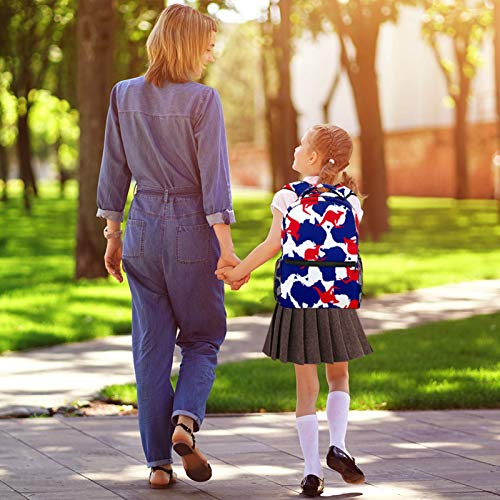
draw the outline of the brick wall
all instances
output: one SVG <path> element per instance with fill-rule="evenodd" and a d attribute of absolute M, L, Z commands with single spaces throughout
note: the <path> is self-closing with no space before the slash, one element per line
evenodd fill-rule
<path fill-rule="evenodd" d="M 455 192 L 456 184 L 455 166 L 452 129 L 439 128 L 434 129 L 416 130 L 386 134 L 386 152 L 387 156 L 389 193 L 397 195 L 453 197 Z M 496 129 L 494 123 L 488 124 L 475 124 L 468 127 L 468 137 L 469 198 L 493 198 L 493 179 L 491 163 L 496 146 Z"/>
<path fill-rule="evenodd" d="M 453 142 L 453 130 L 446 128 L 431 128 L 386 133 L 386 153 L 388 172 L 388 189 L 390 195 L 454 197 L 456 183 Z M 496 145 L 496 124 L 492 123 L 470 124 L 468 131 L 469 170 L 470 174 L 469 191 L 471 198 L 493 198 L 493 176 L 491 164 Z M 230 148 L 230 157 L 232 184 L 269 189 L 271 182 L 268 155 L 265 147 L 248 144 L 238 144 Z M 360 179 L 359 143 L 356 139 L 353 157 L 349 168 L 352 175 Z"/>

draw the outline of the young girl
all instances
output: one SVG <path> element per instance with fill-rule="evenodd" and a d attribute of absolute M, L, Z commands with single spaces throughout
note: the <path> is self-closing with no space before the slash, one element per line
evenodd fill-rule
<path fill-rule="evenodd" d="M 305 462 L 304 477 L 301 484 L 302 492 L 309 496 L 316 496 L 322 493 L 324 486 L 322 467 L 319 454 L 318 423 L 316 412 L 316 403 L 319 391 L 317 364 L 325 363 L 329 392 L 326 410 L 330 434 L 330 446 L 327 456 L 327 465 L 342 475 L 344 481 L 355 484 L 364 482 L 364 475 L 346 449 L 345 440 L 350 402 L 348 376 L 348 361 L 371 353 L 372 349 L 363 330 L 355 309 L 321 308 L 285 308 L 277 303 L 273 316 L 263 351 L 269 357 L 285 362 L 293 362 L 295 366 L 297 398 L 296 411 L 296 422 L 299 439 Z M 324 183 L 334 185 L 342 184 L 353 191 L 357 190 L 356 182 L 345 172 L 352 153 L 352 141 L 348 133 L 338 127 L 330 125 L 316 125 L 307 131 L 295 151 L 292 168 L 303 175 L 303 180 L 313 185 Z M 273 221 L 267 238 L 259 245 L 236 267 L 219 269 L 215 274 L 230 284 L 243 278 L 274 256 L 281 249 L 281 224 L 288 207 L 298 199 L 293 191 L 282 189 L 275 194 L 271 206 Z M 354 194 L 348 198 L 360 222 L 363 214 L 359 199 Z"/>

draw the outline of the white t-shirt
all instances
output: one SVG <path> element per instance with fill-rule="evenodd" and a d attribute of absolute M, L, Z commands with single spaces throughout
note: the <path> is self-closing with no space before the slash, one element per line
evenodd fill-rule
<path fill-rule="evenodd" d="M 285 215 L 287 210 L 290 205 L 297 201 L 298 197 L 293 191 L 286 189 L 282 189 L 274 195 L 271 206 L 275 208 Z M 363 216 L 360 200 L 354 195 L 349 197 L 348 201 L 350 202 L 360 222 Z M 302 180 L 311 184 L 315 184 L 318 182 L 319 176 L 308 176 Z"/>

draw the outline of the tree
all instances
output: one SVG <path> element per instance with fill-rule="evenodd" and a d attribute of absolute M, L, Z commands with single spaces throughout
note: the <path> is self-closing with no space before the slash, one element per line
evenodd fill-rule
<path fill-rule="evenodd" d="M 79 197 L 76 254 L 76 278 L 95 278 L 108 276 L 103 261 L 105 242 L 95 218 L 96 207 L 95 203 L 100 163 L 102 158 L 104 132 L 110 92 L 114 75 L 114 37 L 116 22 L 115 0 L 80 0 L 78 4 L 77 17 L 78 67 L 77 92 L 80 116 L 80 156 L 78 177 L 79 181 Z"/>
<path fill-rule="evenodd" d="M 17 99 L 9 91 L 11 74 L 5 71 L 0 63 L 0 179 L 3 185 L 0 197 L 0 201 L 8 201 L 8 196 L 7 183 L 9 176 L 9 159 L 8 150 L 15 142 L 17 131 L 15 125 L 17 121 L 17 115 L 16 111 L 17 103 Z"/>
<path fill-rule="evenodd" d="M 466 199 L 468 194 L 467 139 L 467 125 L 468 103 L 471 90 L 471 84 L 481 62 L 480 50 L 485 34 L 493 19 L 490 4 L 487 0 L 457 0 L 452 3 L 442 0 L 435 0 L 428 4 L 423 23 L 423 31 L 425 38 L 431 47 L 446 81 L 450 102 L 454 109 L 454 138 L 456 181 L 456 199 Z M 452 48 L 453 60 L 447 58 L 442 55 L 439 38 L 448 38 Z"/>
<path fill-rule="evenodd" d="M 243 24 L 226 25 L 218 40 L 217 45 L 221 44 L 223 53 L 217 60 L 215 64 L 209 66 L 210 70 L 205 80 L 208 85 L 217 89 L 223 103 L 227 137 L 230 146 L 236 143 L 254 143 L 262 142 L 264 123 L 260 104 L 262 92 L 261 74 L 257 71 L 247 70 L 258 61 L 260 54 L 260 26 L 253 22 L 241 23 Z M 227 75 L 231 75 L 230 84 Z"/>
<path fill-rule="evenodd" d="M 497 129 L 497 139 L 496 152 L 494 158 L 494 167 L 496 170 L 496 178 L 494 175 L 494 180 L 495 184 L 494 189 L 497 200 L 497 216 L 499 224 L 500 222 L 500 0 L 494 0 L 494 23 L 493 27 L 494 33 L 494 56 L 495 78 L 495 86 Z"/>
<path fill-rule="evenodd" d="M 415 4 L 411 1 L 385 0 L 322 0 L 321 9 L 326 15 L 331 27 L 336 31 L 340 47 L 341 66 L 345 69 L 351 85 L 360 129 L 361 157 L 361 166 L 363 190 L 368 196 L 365 202 L 365 215 L 363 222 L 365 233 L 377 240 L 389 227 L 387 199 L 387 183 L 383 126 L 381 117 L 376 60 L 379 33 L 383 22 L 396 22 L 401 4 Z M 324 27 L 323 19 L 315 9 L 310 17 L 309 22 L 313 31 L 322 31 Z"/>
<path fill-rule="evenodd" d="M 500 155 L 500 0 L 494 0 L 494 24 L 493 28 L 494 32 L 494 53 L 495 75 L 496 103 L 497 125 L 497 150 Z"/>
<path fill-rule="evenodd" d="M 157 18 L 165 6 L 165 0 L 128 0 L 118 2 L 117 7 L 118 11 L 117 22 L 115 56 L 115 79 L 120 80 L 135 77 L 144 74 L 147 68 L 147 61 L 146 40 Z"/>
<path fill-rule="evenodd" d="M 328 91 L 327 96 L 324 101 L 322 106 L 323 118 L 325 123 L 331 123 L 330 113 L 329 108 L 330 110 L 330 105 L 335 94 L 341 79 L 344 68 L 342 62 L 342 58 L 341 58 L 338 65 L 331 84 Z"/>
<path fill-rule="evenodd" d="M 72 20 L 72 0 L 0 0 L 0 12 L 2 17 L 6 22 L 0 38 L 1 56 L 12 76 L 11 89 L 18 101 L 17 124 L 17 147 L 20 175 L 24 185 L 24 201 L 26 209 L 30 209 L 30 196 L 37 193 L 37 185 L 32 163 L 31 141 L 28 119 L 32 101 L 30 93 L 33 89 L 44 88 L 47 77 L 54 64 L 57 64 L 60 52 L 58 41 L 67 24 Z"/>
<path fill-rule="evenodd" d="M 265 111 L 268 146 L 271 160 L 273 190 L 277 190 L 290 180 L 290 168 L 293 162 L 294 150 L 298 142 L 297 115 L 291 96 L 290 64 L 292 56 L 292 0 L 274 0 L 268 7 L 267 17 L 261 25 L 262 29 L 263 47 L 261 59 L 265 96 Z"/>

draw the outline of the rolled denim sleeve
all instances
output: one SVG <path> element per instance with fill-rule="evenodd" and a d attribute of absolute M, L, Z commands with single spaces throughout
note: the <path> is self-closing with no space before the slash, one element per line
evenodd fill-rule
<path fill-rule="evenodd" d="M 118 117 L 117 96 L 117 85 L 115 85 L 111 91 L 110 102 L 106 123 L 103 154 L 102 159 L 97 192 L 97 205 L 98 207 L 97 216 L 119 222 L 123 221 L 124 209 L 126 202 L 132 176 L 128 166 L 124 149 Z"/>
<path fill-rule="evenodd" d="M 210 226 L 217 224 L 231 224 L 236 222 L 232 205 L 227 144 L 222 107 L 218 93 L 213 88 L 207 88 L 202 97 L 194 127 L 194 131 L 197 148 L 197 157 L 200 175 L 203 197 L 203 203 L 207 221 Z"/>

